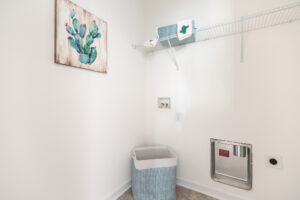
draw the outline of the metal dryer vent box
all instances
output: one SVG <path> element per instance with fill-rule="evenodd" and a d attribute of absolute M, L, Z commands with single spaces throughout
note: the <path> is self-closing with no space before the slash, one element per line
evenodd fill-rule
<path fill-rule="evenodd" d="M 213 180 L 233 186 L 243 189 L 250 190 L 252 187 L 252 145 L 248 144 L 215 139 L 211 139 L 211 176 Z"/>

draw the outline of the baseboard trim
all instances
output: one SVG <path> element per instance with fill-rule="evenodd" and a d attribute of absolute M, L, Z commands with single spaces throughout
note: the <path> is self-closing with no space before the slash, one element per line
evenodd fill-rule
<path fill-rule="evenodd" d="M 121 187 L 117 189 L 111 194 L 104 199 L 108 200 L 116 200 L 123 194 L 131 187 L 131 180 L 128 180 L 128 181 L 124 183 Z"/>
<path fill-rule="evenodd" d="M 226 192 L 221 191 L 210 188 L 199 184 L 192 181 L 180 178 L 177 178 L 177 185 L 179 185 L 187 188 L 201 193 L 218 199 L 221 200 L 249 200 L 241 197 L 226 193 Z"/>
<path fill-rule="evenodd" d="M 199 184 L 189 180 L 178 177 L 177 176 L 176 184 L 201 193 L 218 199 L 221 200 L 250 200 L 238 196 L 226 193 L 226 192 L 210 188 Z M 126 181 L 121 187 L 117 189 L 105 199 L 108 200 L 116 200 L 128 190 L 131 186 L 131 180 Z"/>

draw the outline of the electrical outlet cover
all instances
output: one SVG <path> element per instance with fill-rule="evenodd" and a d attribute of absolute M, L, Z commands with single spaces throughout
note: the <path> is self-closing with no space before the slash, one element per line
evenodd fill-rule
<path fill-rule="evenodd" d="M 282 156 L 278 155 L 267 155 L 265 158 L 265 165 L 268 167 L 278 169 L 283 169 L 283 161 Z"/>

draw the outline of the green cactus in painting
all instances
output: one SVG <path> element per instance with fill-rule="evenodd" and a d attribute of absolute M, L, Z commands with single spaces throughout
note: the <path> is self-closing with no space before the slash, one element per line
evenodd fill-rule
<path fill-rule="evenodd" d="M 72 24 L 74 26 L 72 27 L 67 23 L 65 24 L 66 28 L 66 30 L 71 36 L 68 37 L 69 44 L 79 53 L 79 61 L 84 64 L 88 64 L 90 65 L 96 60 L 97 56 L 97 51 L 96 47 L 91 47 L 95 39 L 100 38 L 102 36 L 100 32 L 98 32 L 98 27 L 95 20 L 90 23 L 88 29 L 89 33 L 86 37 L 87 28 L 86 24 L 80 24 L 79 20 L 75 17 L 76 13 L 73 9 L 70 14 L 72 20 Z M 85 45 L 84 42 L 84 38 L 85 40 Z"/>

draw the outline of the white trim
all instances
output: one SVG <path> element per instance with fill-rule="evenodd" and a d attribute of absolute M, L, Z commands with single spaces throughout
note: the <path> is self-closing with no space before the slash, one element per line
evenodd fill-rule
<path fill-rule="evenodd" d="M 134 162 L 134 167 L 139 170 L 154 168 L 173 167 L 177 165 L 177 157 L 175 153 L 169 148 L 167 146 L 163 146 L 159 145 L 160 146 L 156 146 L 140 147 L 136 148 L 132 151 L 132 155 L 131 156 Z"/>
<path fill-rule="evenodd" d="M 177 185 L 182 186 L 191 190 L 193 190 L 212 197 L 216 198 L 220 200 L 249 200 L 251 199 L 246 199 L 241 197 L 230 194 L 223 191 L 218 190 L 210 188 L 206 186 L 201 185 L 192 181 L 178 177 L 177 176 L 176 183 Z M 128 180 L 125 184 L 108 196 L 107 196 L 106 200 L 116 200 L 128 190 L 131 186 L 131 180 Z"/>
<path fill-rule="evenodd" d="M 131 186 L 131 179 L 130 179 L 119 188 L 117 189 L 112 193 L 105 198 L 107 200 L 116 200 L 128 190 Z"/>
<path fill-rule="evenodd" d="M 230 194 L 223 191 L 218 190 L 201 185 L 192 181 L 180 178 L 177 177 L 177 179 L 176 184 L 187 188 L 201 193 L 216 198 L 220 200 L 250 200 L 241 197 Z"/>

